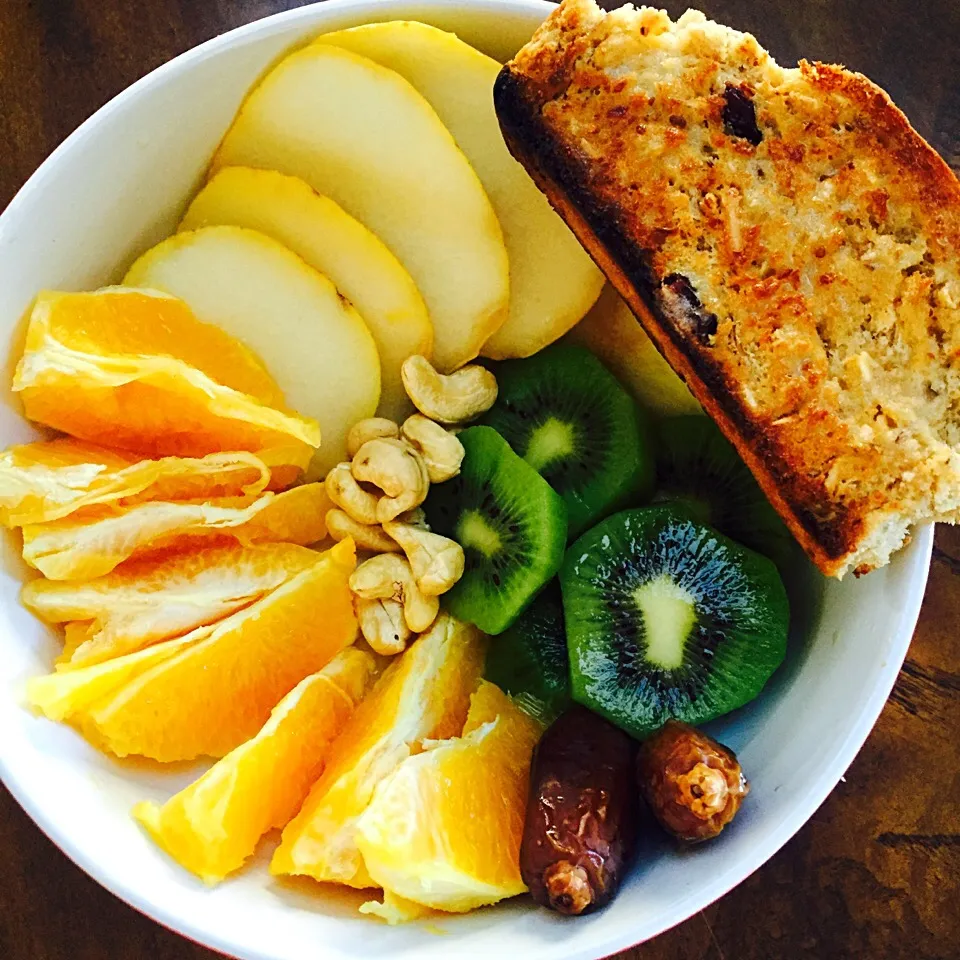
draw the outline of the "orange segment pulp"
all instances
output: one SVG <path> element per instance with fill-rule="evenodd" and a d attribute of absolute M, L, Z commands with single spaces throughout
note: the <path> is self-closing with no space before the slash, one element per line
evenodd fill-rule
<path fill-rule="evenodd" d="M 392 925 L 419 920 L 432 916 L 441 916 L 441 913 L 423 905 L 399 896 L 389 889 L 383 889 L 381 901 L 374 900 L 363 903 L 358 907 L 359 913 L 378 917 Z"/>
<path fill-rule="evenodd" d="M 519 872 L 519 851 L 526 805 L 531 754 L 543 728 L 522 711 L 494 685 L 484 682 L 474 697 L 463 737 L 440 743 L 400 764 L 393 774 L 379 783 L 371 802 L 356 824 L 356 840 L 370 877 L 392 895 L 432 908 L 452 912 L 464 912 L 526 891 Z M 368 903 L 365 912 L 378 914 L 389 920 L 404 919 L 387 898 L 384 904 Z"/>
<path fill-rule="evenodd" d="M 432 628 L 391 664 L 332 747 L 325 769 L 296 818 L 286 827 L 270 868 L 274 874 L 300 874 L 361 888 L 375 885 L 364 865 L 356 841 L 356 822 L 370 801 L 377 784 L 395 770 L 408 756 L 420 750 L 424 740 L 455 735 L 462 727 L 467 712 L 470 693 L 475 687 L 483 666 L 484 640 L 476 629 L 442 613 Z"/>
<path fill-rule="evenodd" d="M 326 536 L 325 516 L 331 505 L 322 484 L 314 483 L 293 488 L 280 494 L 264 493 L 256 498 L 230 498 L 221 500 L 172 502 L 150 501 L 123 508 L 107 505 L 90 508 L 65 519 L 22 527 L 24 561 L 52 580 L 91 579 L 105 575 L 129 558 L 158 550 L 187 550 L 217 543 L 287 542 L 303 545 L 318 542 Z"/>
<path fill-rule="evenodd" d="M 138 804 L 133 813 L 171 857 L 208 883 L 215 883 L 239 868 L 252 855 L 261 837 L 271 829 L 284 826 L 294 815 L 319 774 L 331 742 L 343 728 L 375 674 L 375 658 L 368 653 L 351 647 L 338 654 L 324 669 L 302 680 L 274 709 L 265 727 L 254 737 L 222 758 L 202 777 L 161 806 L 151 803 Z"/>
<path fill-rule="evenodd" d="M 494 683 L 482 680 L 471 697 L 468 714 L 460 736 L 465 737 L 480 727 L 505 716 L 513 732 L 524 739 L 533 736 L 536 742 L 544 726 L 518 707 L 515 701 Z"/>
<path fill-rule="evenodd" d="M 211 636 L 217 625 L 206 625 L 180 637 L 171 639 L 136 652 L 81 669 L 54 673 L 29 680 L 26 690 L 27 701 L 51 720 L 62 721 L 72 719 L 127 682 L 150 668 L 167 660 L 194 644 Z M 77 623 L 68 626 L 65 649 L 76 648 L 89 637 L 89 624 Z"/>
<path fill-rule="evenodd" d="M 314 448 L 291 439 L 279 445 L 257 451 L 257 457 L 270 469 L 271 475 L 270 489 L 276 491 L 284 490 L 299 480 L 309 465 L 315 452 Z"/>
<path fill-rule="evenodd" d="M 64 624 L 64 645 L 61 656 L 57 658 L 57 668 L 60 669 L 71 660 L 74 654 L 82 644 L 91 639 L 99 633 L 99 628 L 95 628 L 93 621 L 73 621 Z"/>
<path fill-rule="evenodd" d="M 87 507 L 110 503 L 124 505 L 147 500 L 186 500 L 219 497 L 256 496 L 271 484 L 271 469 L 261 458 L 249 452 L 216 453 L 200 458 L 169 457 L 158 460 L 141 460 L 137 457 L 68 438 L 14 446 L 0 454 L 0 522 L 9 527 L 54 521 Z"/>
<path fill-rule="evenodd" d="M 272 406 L 283 405 L 282 393 L 262 363 L 250 349 L 216 325 L 199 321 L 183 301 L 159 291 L 119 287 L 109 287 L 95 292 L 80 293 L 40 292 L 35 309 L 45 317 L 47 335 L 67 348 L 86 354 L 110 356 L 163 356 L 179 360 L 200 371 L 216 382 Z"/>
<path fill-rule="evenodd" d="M 325 553 L 319 561 L 254 604 L 220 622 L 206 639 L 189 645 L 136 675 L 72 718 L 92 741 L 118 756 L 139 755 L 162 761 L 188 760 L 202 755 L 221 757 L 255 735 L 268 718 L 273 707 L 307 675 L 324 667 L 340 650 L 354 642 L 358 631 L 348 580 L 355 566 L 354 541 L 347 539 Z M 164 648 L 174 640 L 95 666 L 57 674 L 52 679 L 72 679 Z"/>
<path fill-rule="evenodd" d="M 107 575 L 90 581 L 54 581 L 39 579 L 27 583 L 21 594 L 22 602 L 43 619 L 50 623 L 84 622 L 71 628 L 71 649 L 60 669 L 85 666 L 119 656 L 217 621 L 249 605 L 318 561 L 321 555 L 305 547 L 287 543 L 246 545 L 237 544 L 156 558 L 129 561 Z"/>
<path fill-rule="evenodd" d="M 200 322 L 183 302 L 159 292 L 109 287 L 93 293 L 41 292 L 33 306 L 27 331 L 25 352 L 17 367 L 12 389 L 20 393 L 27 417 L 80 438 L 149 455 L 203 456 L 211 452 L 238 450 L 255 451 L 296 441 L 315 449 L 320 441 L 318 424 L 284 409 L 282 394 L 260 362 L 244 345 L 213 325 Z"/>

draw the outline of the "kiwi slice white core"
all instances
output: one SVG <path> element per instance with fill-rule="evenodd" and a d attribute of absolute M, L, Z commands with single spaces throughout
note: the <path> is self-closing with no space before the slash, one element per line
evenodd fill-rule
<path fill-rule="evenodd" d="M 575 432 L 573 424 L 562 421 L 552 416 L 535 428 L 531 434 L 527 448 L 522 454 L 527 463 L 539 472 L 552 462 L 575 456 L 577 452 Z"/>
<path fill-rule="evenodd" d="M 497 555 L 502 548 L 502 541 L 499 533 L 478 510 L 474 510 L 464 513 L 457 527 L 457 539 L 463 547 L 471 547 L 489 559 Z"/>
<path fill-rule="evenodd" d="M 695 598 L 665 573 L 644 583 L 634 591 L 634 598 L 643 619 L 647 645 L 645 657 L 648 662 L 665 670 L 677 669 L 683 665 L 685 644 L 696 621 Z"/>

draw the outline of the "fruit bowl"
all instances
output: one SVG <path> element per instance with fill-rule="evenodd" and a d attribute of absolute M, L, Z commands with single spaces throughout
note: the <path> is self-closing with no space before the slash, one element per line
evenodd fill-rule
<path fill-rule="evenodd" d="M 644 844 L 620 895 L 607 909 L 579 920 L 565 920 L 536 909 L 523 898 L 468 915 L 389 929 L 356 914 L 363 896 L 273 879 L 265 869 L 249 869 L 211 891 L 159 853 L 128 813 L 137 801 L 162 801 L 198 774 L 194 764 L 170 771 L 153 764 L 110 761 L 70 730 L 34 716 L 22 705 L 25 680 L 48 670 L 57 640 L 18 604 L 26 571 L 12 538 L 3 539 L 0 596 L 0 776 L 19 802 L 65 853 L 112 892 L 165 925 L 227 954 L 260 960 L 355 956 L 359 937 L 366 956 L 485 957 L 498 950 L 539 960 L 604 956 L 662 932 L 725 893 L 773 855 L 817 808 L 849 765 L 883 706 L 907 649 L 923 595 L 932 543 L 930 527 L 919 530 L 890 566 L 859 580 L 823 582 L 808 569 L 798 571 L 789 584 L 794 607 L 794 631 L 788 660 L 759 700 L 709 729 L 738 753 L 752 781 L 752 793 L 733 829 L 694 856 L 679 855 L 666 842 Z M 331 0 L 260 21 L 203 44 L 144 78 L 107 105 L 56 150 L 0 217 L 0 320 L 6 332 L 9 385 L 12 359 L 20 354 L 23 315 L 38 289 L 87 289 L 117 281 L 140 253 L 169 234 L 198 186 L 214 150 L 252 83 L 281 54 L 319 33 L 381 19 L 419 19 L 451 31 L 493 56 L 504 60 L 525 41 L 553 6 L 540 0 L 485 0 L 455 5 L 442 0 Z M 0 415 L 3 446 L 36 438 L 9 392 Z"/>

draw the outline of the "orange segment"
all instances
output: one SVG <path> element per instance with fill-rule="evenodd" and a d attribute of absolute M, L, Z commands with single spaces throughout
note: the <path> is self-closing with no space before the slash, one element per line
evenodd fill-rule
<path fill-rule="evenodd" d="M 483 666 L 484 644 L 482 636 L 472 627 L 442 613 L 434 625 L 388 668 L 331 749 L 326 768 L 296 818 L 285 829 L 271 866 L 273 874 L 299 874 L 360 888 L 376 885 L 366 871 L 356 843 L 355 824 L 369 803 L 376 785 L 413 753 L 419 752 L 425 739 L 453 736 L 461 729 L 467 712 L 470 693 L 475 687 Z"/>
<path fill-rule="evenodd" d="M 197 502 L 147 502 L 124 508 L 106 506 L 94 507 L 66 519 L 23 526 L 23 556 L 25 561 L 53 580 L 91 579 L 105 575 L 127 559 L 161 549 L 187 550 L 217 543 L 271 541 L 305 545 L 321 541 L 326 535 L 325 516 L 331 505 L 322 484 L 316 483 L 293 488 L 280 494 L 265 493 L 254 499 L 238 498 Z"/>
<path fill-rule="evenodd" d="M 325 517 L 327 513 L 333 506 L 325 491 L 323 483 L 309 483 L 290 489 L 276 495 L 273 500 L 235 529 L 225 531 L 240 542 L 279 541 L 303 545 L 317 543 L 327 536 Z"/>
<path fill-rule="evenodd" d="M 543 726 L 518 707 L 512 698 L 506 694 L 494 683 L 482 680 L 471 698 L 468 714 L 460 736 L 465 737 L 480 727 L 504 716 L 518 735 L 526 737 L 535 731 L 535 740 L 539 738 L 539 733 L 543 731 Z"/>
<path fill-rule="evenodd" d="M 64 647 L 60 657 L 56 661 L 58 670 L 71 660 L 75 652 L 82 644 L 91 639 L 99 631 L 94 626 L 93 621 L 77 621 L 64 624 Z"/>
<path fill-rule="evenodd" d="M 91 740 L 117 756 L 140 755 L 166 762 L 191 759 L 203 755 L 221 757 L 255 735 L 268 718 L 273 707 L 307 675 L 324 667 L 340 650 L 354 642 L 358 629 L 347 579 L 355 566 L 354 542 L 347 539 L 324 554 L 318 562 L 254 604 L 222 621 L 207 638 L 142 672 L 74 718 Z M 56 675 L 65 679 L 102 668 L 97 666 Z M 161 644 L 141 652 L 145 654 L 165 647 Z M 129 658 L 120 657 L 101 666 L 118 663 Z"/>
<path fill-rule="evenodd" d="M 208 883 L 215 883 L 239 868 L 252 855 L 263 834 L 288 822 L 300 806 L 320 772 L 330 744 L 343 728 L 375 674 L 375 658 L 368 653 L 351 647 L 338 654 L 323 670 L 304 679 L 274 709 L 265 727 L 253 738 L 222 758 L 203 776 L 160 807 L 152 803 L 140 804 L 132 811 L 169 855 Z"/>
<path fill-rule="evenodd" d="M 257 457 L 270 469 L 271 475 L 270 489 L 276 491 L 283 490 L 299 480 L 312 460 L 315 449 L 292 439 L 280 445 L 257 451 Z"/>
<path fill-rule="evenodd" d="M 158 460 L 140 460 L 136 457 L 68 438 L 11 447 L 0 454 L 0 522 L 9 527 L 46 522 L 61 519 L 83 508 L 110 503 L 125 505 L 144 500 L 186 500 L 218 497 L 255 496 L 264 491 L 271 482 L 271 469 L 263 460 L 250 452 L 216 453 L 200 458 L 169 457 Z"/>
<path fill-rule="evenodd" d="M 430 908 L 406 899 L 397 895 L 390 890 L 384 889 L 382 893 L 383 901 L 368 901 L 360 905 L 358 909 L 361 914 L 376 916 L 392 925 L 423 919 L 432 916 L 440 916 L 440 913 Z"/>
<path fill-rule="evenodd" d="M 183 302 L 160 293 L 124 288 L 110 288 L 92 293 L 42 292 L 35 302 L 28 325 L 25 352 L 16 369 L 13 390 L 20 393 L 28 417 L 79 438 L 149 455 L 203 456 L 211 452 L 238 450 L 255 451 L 296 441 L 315 449 L 320 441 L 318 424 L 283 409 L 283 397 L 269 374 L 247 348 L 215 326 L 200 322 Z"/>
<path fill-rule="evenodd" d="M 134 651 L 223 618 L 243 608 L 317 562 L 321 555 L 305 547 L 286 543 L 244 546 L 237 544 L 157 558 L 130 561 L 108 575 L 89 581 L 54 581 L 39 579 L 26 584 L 20 597 L 25 605 L 47 622 L 85 621 L 81 627 L 71 625 L 69 667 L 85 666 Z"/>
<path fill-rule="evenodd" d="M 495 686 L 485 682 L 473 699 L 464 737 L 446 741 L 404 761 L 389 778 L 382 781 L 356 826 L 356 841 L 372 880 L 393 895 L 431 908 L 452 912 L 464 912 L 526 891 L 519 872 L 519 852 L 527 796 L 530 756 L 543 728 L 518 708 Z M 366 908 L 390 920 L 405 919 L 387 902 Z"/>
<path fill-rule="evenodd" d="M 55 673 L 30 680 L 26 687 L 27 702 L 52 720 L 61 721 L 73 718 L 144 671 L 171 658 L 186 648 L 211 636 L 216 628 L 211 624 L 184 635 L 130 654 L 82 669 Z M 78 644 L 89 637 L 84 624 L 77 624 L 74 632 L 68 631 L 67 645 Z"/>
<path fill-rule="evenodd" d="M 111 355 L 158 355 L 183 361 L 215 381 L 269 405 L 283 405 L 282 393 L 260 360 L 247 347 L 216 325 L 199 321 L 184 302 L 159 291 L 112 287 L 92 293 L 64 293 L 45 291 L 38 296 L 35 309 L 44 315 L 49 336 L 63 346 L 81 353 Z"/>

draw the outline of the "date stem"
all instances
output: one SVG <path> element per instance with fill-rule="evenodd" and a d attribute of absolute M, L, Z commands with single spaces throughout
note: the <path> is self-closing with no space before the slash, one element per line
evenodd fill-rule
<path fill-rule="evenodd" d="M 560 913 L 568 915 L 578 915 L 585 911 L 593 902 L 594 898 L 593 890 L 586 870 L 581 866 L 562 860 L 550 866 L 544 873 L 544 883 L 551 908 Z"/>

